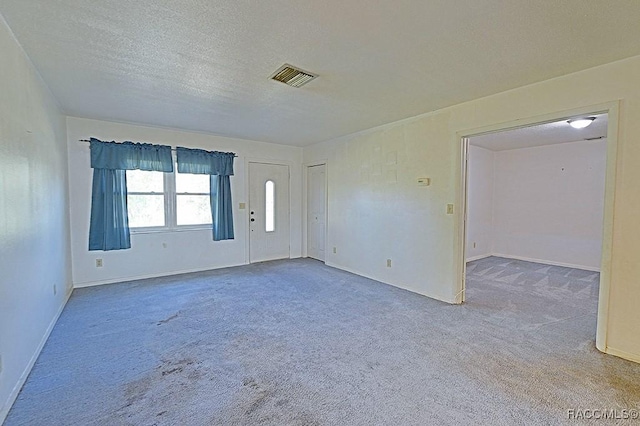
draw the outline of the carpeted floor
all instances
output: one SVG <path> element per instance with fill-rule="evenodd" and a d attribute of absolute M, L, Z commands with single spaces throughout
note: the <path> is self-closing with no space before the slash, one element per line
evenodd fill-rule
<path fill-rule="evenodd" d="M 594 346 L 598 275 L 590 272 L 490 257 L 469 264 L 467 302 L 460 307 L 446 304 L 304 259 L 278 261 L 207 272 L 76 290 L 70 300 L 7 419 L 6 425 L 339 425 L 577 424 L 568 418 L 568 409 L 640 409 L 640 365 L 599 353 Z"/>

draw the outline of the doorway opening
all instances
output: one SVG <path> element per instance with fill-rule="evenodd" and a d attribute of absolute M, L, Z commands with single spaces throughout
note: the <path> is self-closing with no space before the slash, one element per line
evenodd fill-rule
<path fill-rule="evenodd" d="M 584 306 L 576 306 L 577 311 L 590 310 L 597 319 L 596 345 L 601 351 L 606 351 L 606 325 L 608 304 L 616 149 L 617 107 L 611 106 L 589 113 L 579 111 L 531 122 L 525 125 L 514 125 L 462 135 L 462 198 L 460 255 L 461 285 L 457 294 L 459 302 L 473 302 L 475 297 L 492 300 L 492 296 L 504 295 L 520 286 L 509 300 L 513 308 L 525 298 L 540 304 L 540 295 L 559 301 L 584 298 Z M 567 121 L 588 116 L 592 125 L 581 129 L 573 129 Z M 503 314 L 508 316 L 508 309 L 504 308 Z"/>

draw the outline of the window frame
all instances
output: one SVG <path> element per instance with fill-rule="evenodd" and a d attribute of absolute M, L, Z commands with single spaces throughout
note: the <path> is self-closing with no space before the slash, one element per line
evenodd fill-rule
<path fill-rule="evenodd" d="M 174 152 L 173 156 L 174 164 L 174 172 L 163 172 L 163 187 L 165 224 L 164 226 L 134 227 L 129 228 L 131 234 L 139 234 L 188 231 L 201 230 L 212 230 L 212 223 L 205 224 L 189 225 L 177 225 L 177 197 L 176 186 L 177 164 Z M 210 193 L 195 193 L 181 192 L 180 195 L 208 195 L 210 198 Z M 154 194 L 158 195 L 161 193 L 135 191 L 130 193 L 133 195 L 138 194 Z"/>

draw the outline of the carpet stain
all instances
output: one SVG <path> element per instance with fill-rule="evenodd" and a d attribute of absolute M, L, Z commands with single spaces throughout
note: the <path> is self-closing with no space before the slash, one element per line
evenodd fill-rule
<path fill-rule="evenodd" d="M 276 400 L 275 406 L 280 407 L 289 404 L 290 400 L 288 399 L 282 399 L 277 401 Z"/>
<path fill-rule="evenodd" d="M 254 379 L 249 377 L 244 379 L 243 380 L 243 386 L 247 387 L 256 392 L 252 395 L 252 399 L 248 407 L 244 411 L 246 415 L 250 415 L 264 406 L 267 401 L 271 396 L 272 392 L 266 389 Z"/>
<path fill-rule="evenodd" d="M 238 403 L 239 417 L 243 419 L 241 424 L 283 424 L 299 426 L 316 426 L 322 424 L 308 412 L 292 403 L 290 398 L 282 395 L 288 392 L 275 383 L 270 381 L 266 383 L 249 376 L 242 379 L 242 389 L 247 391 L 240 394 L 244 397 L 244 401 Z"/>
<path fill-rule="evenodd" d="M 204 375 L 200 370 L 200 362 L 192 358 L 181 358 L 177 360 L 167 359 L 163 359 L 160 364 L 156 368 L 137 380 L 132 381 L 124 386 L 124 393 L 125 403 L 118 411 L 119 415 L 123 415 L 128 418 L 133 417 L 138 413 L 138 407 L 143 407 L 147 405 L 149 399 L 155 399 L 165 397 L 164 392 L 170 392 L 166 395 L 169 397 L 171 392 L 166 390 L 166 386 L 165 381 L 170 380 L 171 384 L 180 384 L 184 386 L 192 386 Z M 167 409 L 155 415 L 159 417 L 167 414 Z"/>
<path fill-rule="evenodd" d="M 162 360 L 162 364 L 157 367 L 163 377 L 169 375 L 176 373 L 182 373 L 185 369 L 185 368 L 196 364 L 195 360 L 191 358 L 186 358 L 175 361 L 176 360 Z"/>
<path fill-rule="evenodd" d="M 185 369 L 182 367 L 171 368 L 173 369 L 163 370 L 162 372 L 162 376 L 164 376 L 175 373 L 176 372 L 181 372 Z"/>
<path fill-rule="evenodd" d="M 160 325 L 165 324 L 174 319 L 178 318 L 180 312 L 176 312 L 175 314 L 163 320 L 158 321 L 156 325 Z"/>
<path fill-rule="evenodd" d="M 124 394 L 126 402 L 122 409 L 127 408 L 131 406 L 144 400 L 145 396 L 150 389 L 152 384 L 152 379 L 149 375 L 139 379 L 131 382 L 125 386 Z"/>

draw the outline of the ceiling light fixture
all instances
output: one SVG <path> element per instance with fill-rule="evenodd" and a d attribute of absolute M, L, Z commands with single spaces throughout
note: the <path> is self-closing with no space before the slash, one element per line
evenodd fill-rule
<path fill-rule="evenodd" d="M 595 117 L 584 117 L 586 118 L 572 119 L 567 121 L 569 125 L 576 129 L 581 129 L 586 127 L 592 124 L 592 123 L 595 119 Z"/>

